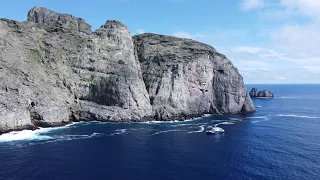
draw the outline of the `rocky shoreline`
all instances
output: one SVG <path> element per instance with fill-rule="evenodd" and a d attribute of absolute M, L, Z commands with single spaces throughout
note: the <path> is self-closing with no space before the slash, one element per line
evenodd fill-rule
<path fill-rule="evenodd" d="M 7 129 L 6 131 L 2 131 L 0 128 L 0 135 L 8 133 L 15 131 L 32 130 L 32 131 L 37 130 L 41 128 L 48 128 L 57 127 L 61 127 L 69 125 L 73 123 L 86 122 L 96 122 L 115 123 L 132 123 L 151 122 L 160 122 L 151 117 L 142 117 L 144 118 L 134 120 L 130 120 L 112 121 L 107 121 L 95 119 L 86 119 L 79 121 L 80 120 L 71 121 L 73 120 L 60 122 L 54 123 L 41 123 L 33 122 L 33 124 L 31 125 L 27 125 L 13 129 Z M 181 122 L 191 120 L 203 117 L 209 114 L 195 114 L 193 115 L 181 115 L 180 118 L 176 119 L 161 121 L 164 122 L 175 122 L 179 121 Z"/>
<path fill-rule="evenodd" d="M 244 85 L 242 77 L 229 59 L 210 46 L 194 40 L 149 33 L 138 35 L 132 37 L 128 28 L 120 22 L 113 20 L 108 21 L 92 33 L 91 26 L 82 19 L 71 15 L 58 13 L 42 7 L 34 7 L 29 11 L 27 21 L 21 22 L 0 18 L 0 132 L 7 132 L 12 130 L 31 129 L 41 126 L 60 126 L 75 121 L 86 121 L 90 120 L 111 122 L 142 121 L 168 121 L 173 119 L 182 120 L 188 119 L 205 114 L 243 114 L 255 112 L 252 101 Z"/>

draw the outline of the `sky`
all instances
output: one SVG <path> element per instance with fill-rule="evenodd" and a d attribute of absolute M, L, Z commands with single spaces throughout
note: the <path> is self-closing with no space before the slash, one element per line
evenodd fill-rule
<path fill-rule="evenodd" d="M 25 1 L 12 0 L 1 2 L 0 17 L 21 21 L 26 20 L 27 12 L 34 6 L 42 6 L 57 12 L 70 14 L 83 18 L 91 25 L 93 30 L 97 29 L 108 20 L 119 20 L 129 27 L 132 35 L 148 32 L 175 36 L 197 40 L 213 46 L 221 53 L 225 54 L 239 70 L 246 84 L 283 84 L 320 83 L 320 0 L 105 0 L 101 1 L 95 0 L 31 0 Z"/>

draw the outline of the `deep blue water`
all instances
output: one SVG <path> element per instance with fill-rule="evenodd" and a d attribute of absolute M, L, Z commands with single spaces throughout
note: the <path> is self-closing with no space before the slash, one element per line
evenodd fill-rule
<path fill-rule="evenodd" d="M 254 103 L 263 106 L 255 114 L 244 116 L 239 115 L 227 116 L 209 116 L 186 122 L 156 123 L 79 123 L 67 127 L 44 129 L 37 131 L 25 131 L 14 134 L 13 133 L 0 136 L 0 179 L 78 179 L 170 179 L 174 180 L 217 179 L 320 179 L 320 85 L 247 85 L 248 91 L 253 87 L 271 90 L 277 97 L 273 99 L 254 99 Z M 216 125 L 226 130 L 225 135 L 217 135 L 207 136 L 204 131 Z"/>

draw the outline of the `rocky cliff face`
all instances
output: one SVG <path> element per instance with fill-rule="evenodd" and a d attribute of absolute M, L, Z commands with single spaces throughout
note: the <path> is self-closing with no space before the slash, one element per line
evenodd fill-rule
<path fill-rule="evenodd" d="M 204 113 L 215 114 L 230 114 L 250 112 L 254 110 L 251 100 L 248 96 L 241 76 L 238 71 L 227 58 L 208 45 L 198 42 L 192 40 L 153 34 L 142 34 L 134 37 L 137 56 L 141 64 L 144 81 L 150 97 L 153 112 L 159 120 L 179 119 L 194 115 L 197 116 Z M 245 107 L 247 105 L 252 107 Z"/>
<path fill-rule="evenodd" d="M 49 126 L 62 125 L 71 121 L 88 120 L 113 121 L 130 121 L 183 119 L 208 113 L 216 114 L 245 113 L 253 112 L 254 108 L 251 99 L 247 94 L 241 77 L 237 70 L 225 56 L 217 52 L 211 47 L 195 41 L 165 36 L 149 34 L 137 36 L 133 40 L 127 27 L 118 21 L 108 21 L 95 32 L 91 32 L 91 27 L 82 19 L 69 15 L 56 13 L 42 7 L 35 7 L 28 12 L 28 21 L 18 22 L 6 19 L 0 19 L 0 132 L 27 128 L 32 129 L 38 126 Z"/>

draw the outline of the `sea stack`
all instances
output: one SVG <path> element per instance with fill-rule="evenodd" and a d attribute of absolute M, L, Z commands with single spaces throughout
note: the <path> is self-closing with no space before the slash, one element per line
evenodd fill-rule
<path fill-rule="evenodd" d="M 57 126 L 64 125 L 72 121 L 90 121 L 90 120 L 119 122 L 124 121 L 169 120 L 183 120 L 193 117 L 198 117 L 204 114 L 239 114 L 251 113 L 255 111 L 252 101 L 244 85 L 242 77 L 228 58 L 210 46 L 193 40 L 148 33 L 132 37 L 128 28 L 120 22 L 112 20 L 107 22 L 95 31 L 91 33 L 91 26 L 82 19 L 66 14 L 61 14 L 42 7 L 34 7 L 29 12 L 27 21 L 21 22 L 5 19 L 0 19 L 0 133 L 22 129 L 30 129 L 38 127 Z"/>
<path fill-rule="evenodd" d="M 249 95 L 253 98 L 273 98 L 274 96 L 275 95 L 271 92 L 267 90 L 262 90 L 258 92 L 258 89 L 256 88 L 252 88 L 252 89 L 249 93 Z"/>

